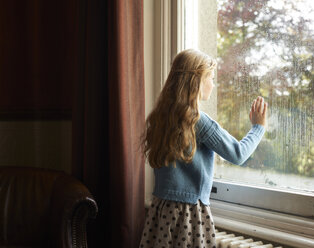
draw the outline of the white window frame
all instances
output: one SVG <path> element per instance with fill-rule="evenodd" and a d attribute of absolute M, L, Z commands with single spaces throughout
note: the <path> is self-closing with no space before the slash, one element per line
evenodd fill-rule
<path fill-rule="evenodd" d="M 250 186 L 238 183 L 232 183 L 219 179 L 214 179 L 213 188 L 216 193 L 211 192 L 211 208 L 214 218 L 216 226 L 232 231 L 239 232 L 273 241 L 279 241 L 283 244 L 290 245 L 297 247 L 314 247 L 314 196 L 309 194 L 296 193 L 275 189 L 271 189 L 260 187 Z M 154 11 L 156 11 L 154 19 L 156 30 L 155 29 L 154 39 L 160 42 L 154 54 L 156 63 L 154 68 L 156 89 L 156 96 L 158 95 L 167 76 L 170 70 L 171 62 L 176 53 L 184 49 L 183 38 L 184 31 L 183 22 L 184 0 L 159 0 L 154 2 Z M 151 203 L 151 192 L 146 192 L 146 207 Z M 146 166 L 146 171 L 147 169 L 153 178 L 152 170 Z M 153 179 L 149 183 L 154 184 Z"/>

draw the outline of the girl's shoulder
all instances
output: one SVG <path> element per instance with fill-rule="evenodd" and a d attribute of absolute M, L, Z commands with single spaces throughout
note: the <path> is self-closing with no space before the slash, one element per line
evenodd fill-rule
<path fill-rule="evenodd" d="M 204 131 L 209 132 L 207 131 L 212 131 L 216 130 L 219 126 L 219 124 L 214 120 L 206 113 L 202 111 L 200 111 L 200 118 L 197 123 L 196 126 L 196 130 L 200 133 Z"/>
<path fill-rule="evenodd" d="M 217 121 L 216 121 L 212 118 L 206 113 L 202 111 L 200 111 L 200 117 L 199 121 L 201 124 L 218 125 Z"/>
<path fill-rule="evenodd" d="M 202 111 L 200 111 L 200 119 L 208 119 L 213 120 L 208 114 Z"/>

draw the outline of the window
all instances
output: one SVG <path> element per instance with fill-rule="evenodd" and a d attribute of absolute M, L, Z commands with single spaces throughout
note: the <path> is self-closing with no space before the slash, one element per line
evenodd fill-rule
<path fill-rule="evenodd" d="M 268 123 L 267 132 L 255 152 L 241 167 L 233 165 L 216 155 L 214 187 L 218 188 L 217 193 L 212 194 L 213 198 L 232 202 L 308 216 L 313 216 L 314 176 L 314 54 L 313 50 L 314 42 L 314 2 L 310 0 L 295 1 L 291 0 L 218 0 L 217 5 L 217 30 L 215 34 L 213 9 L 217 1 L 200 1 L 185 0 L 183 16 L 184 36 L 183 48 L 195 47 L 214 56 L 216 52 L 207 50 L 206 43 L 215 42 L 213 35 L 217 35 L 217 91 L 214 95 L 209 106 L 202 106 L 203 110 L 207 112 L 235 137 L 241 139 L 251 127 L 248 115 L 252 101 L 259 95 L 263 96 L 269 104 Z M 273 201 L 279 197 L 281 199 L 279 203 Z"/>
<path fill-rule="evenodd" d="M 314 73 L 313 69 L 314 55 L 313 47 L 314 43 L 314 18 L 312 14 L 314 10 L 314 2 L 309 0 L 297 1 L 269 1 L 229 1 L 219 0 L 218 5 L 218 58 L 219 62 L 218 75 L 218 116 L 219 122 L 238 138 L 242 137 L 248 128 L 248 110 L 254 97 L 262 95 L 269 104 L 270 109 L 269 114 L 268 131 L 255 153 L 246 162 L 244 168 L 234 168 L 229 170 L 230 165 L 223 160 L 218 161 L 216 176 L 236 181 L 240 178 L 248 183 L 314 193 L 314 97 Z"/>

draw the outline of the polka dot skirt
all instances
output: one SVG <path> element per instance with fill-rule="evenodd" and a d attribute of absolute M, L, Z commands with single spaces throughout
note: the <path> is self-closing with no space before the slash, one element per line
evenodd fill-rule
<path fill-rule="evenodd" d="M 216 248 L 215 235 L 215 229 L 210 208 L 209 206 L 203 205 L 199 200 L 197 204 L 191 204 L 164 200 L 154 197 L 147 214 L 140 244 L 140 248 L 173 248 L 177 247 L 200 248 Z"/>

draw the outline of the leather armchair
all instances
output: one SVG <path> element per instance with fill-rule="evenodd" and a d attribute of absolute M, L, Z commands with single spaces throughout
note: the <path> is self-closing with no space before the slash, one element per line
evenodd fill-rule
<path fill-rule="evenodd" d="M 93 197 L 85 186 L 79 181 L 73 177 L 62 172 L 45 169 L 24 167 L 0 167 L 0 248 L 35 247 L 87 247 L 86 232 L 86 225 L 89 218 L 95 218 L 98 210 L 97 205 Z"/>

